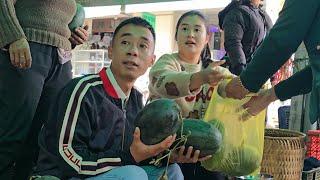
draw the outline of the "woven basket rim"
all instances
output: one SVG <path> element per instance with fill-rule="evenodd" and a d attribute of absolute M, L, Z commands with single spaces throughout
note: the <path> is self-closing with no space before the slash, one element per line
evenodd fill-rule
<path fill-rule="evenodd" d="M 285 137 L 287 136 L 281 137 L 277 137 L 266 135 L 266 133 L 265 133 L 264 137 L 270 139 L 291 139 L 304 138 L 306 137 L 306 133 L 305 135 L 304 133 L 292 130 L 282 129 L 266 128 L 265 131 L 280 131 L 292 134 L 296 134 L 298 136 L 294 137 Z"/>

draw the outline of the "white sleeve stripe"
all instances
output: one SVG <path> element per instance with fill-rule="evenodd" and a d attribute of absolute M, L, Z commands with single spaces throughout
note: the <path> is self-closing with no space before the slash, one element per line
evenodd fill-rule
<path fill-rule="evenodd" d="M 86 170 L 81 171 L 81 174 L 88 175 L 94 175 L 109 171 L 110 170 L 118 167 L 120 166 L 109 166 L 99 169 L 95 172 L 90 171 Z"/>
<path fill-rule="evenodd" d="M 108 163 L 117 162 L 121 162 L 121 159 L 119 158 L 101 158 L 103 159 L 99 159 L 97 162 L 83 161 L 82 160 L 82 165 L 91 165 L 95 166 L 100 163 L 110 162 Z"/>
<path fill-rule="evenodd" d="M 86 93 L 90 87 L 102 84 L 102 81 L 97 81 L 90 83 L 85 84 L 87 80 L 99 77 L 98 75 L 93 75 L 82 79 L 79 81 L 72 93 L 67 107 L 63 122 L 62 128 L 60 133 L 59 142 L 59 153 L 68 164 L 78 172 L 81 174 L 86 174 L 89 172 L 93 174 L 96 174 L 112 169 L 112 166 L 97 168 L 95 170 L 91 171 L 86 170 L 84 171 L 81 170 L 81 165 L 97 166 L 102 163 L 108 162 L 115 163 L 121 162 L 121 158 L 105 158 L 99 159 L 95 162 L 86 161 L 82 161 L 82 157 L 77 154 L 72 147 L 72 142 L 77 122 L 81 104 L 83 98 Z M 68 121 L 71 121 L 71 127 L 70 134 L 65 134 L 67 129 Z M 63 141 L 66 135 L 69 136 L 68 144 L 64 144 Z M 76 105 L 76 108 L 74 114 L 71 114 L 71 108 Z M 74 102 L 77 97 L 75 96 L 80 92 L 81 92 L 78 98 L 78 102 Z M 86 87 L 80 89 L 80 88 L 83 83 Z M 73 115 L 73 119 L 69 118 Z"/>

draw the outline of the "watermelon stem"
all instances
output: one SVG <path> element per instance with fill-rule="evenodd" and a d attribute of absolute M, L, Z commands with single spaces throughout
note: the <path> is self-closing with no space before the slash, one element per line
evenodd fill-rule
<path fill-rule="evenodd" d="M 168 153 L 163 156 L 159 158 L 154 161 L 151 161 L 150 164 L 155 164 L 153 165 L 158 166 L 160 164 L 161 160 L 167 157 L 168 157 L 166 168 L 164 173 L 160 178 L 160 180 L 163 180 L 168 178 L 167 174 L 169 163 L 170 158 L 173 152 L 185 145 L 187 141 L 187 138 L 191 135 L 191 131 L 189 131 L 187 135 L 182 135 L 181 133 L 181 138 L 176 139 L 175 142 L 177 142 L 173 148 L 168 151 Z"/>

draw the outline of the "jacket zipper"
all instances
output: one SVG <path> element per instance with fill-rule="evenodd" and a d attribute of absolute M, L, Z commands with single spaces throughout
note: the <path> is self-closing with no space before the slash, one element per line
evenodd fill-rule
<path fill-rule="evenodd" d="M 123 122 L 124 120 L 123 124 L 122 139 L 122 146 L 121 147 L 123 152 L 124 148 L 124 141 L 125 135 L 124 137 L 126 126 L 126 114 L 125 103 L 123 100 L 122 105 L 122 110 L 124 114 L 124 118 Z"/>

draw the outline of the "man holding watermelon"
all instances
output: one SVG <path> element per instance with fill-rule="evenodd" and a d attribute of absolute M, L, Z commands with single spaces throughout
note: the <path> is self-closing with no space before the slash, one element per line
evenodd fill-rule
<path fill-rule="evenodd" d="M 77 28 L 72 34 L 68 26 L 76 12 L 76 4 L 74 0 L 30 0 L 26 1 L 18 0 L 0 0 L 0 7 L 0 116 L 0 179 L 8 180 L 13 179 L 23 180 L 27 179 L 33 166 L 38 153 L 37 137 L 43 122 L 47 120 L 47 115 L 53 100 L 55 100 L 59 91 L 72 78 L 70 57 L 65 56 L 75 45 L 83 43 L 87 38 L 88 34 L 84 28 Z"/>
<path fill-rule="evenodd" d="M 110 68 L 104 68 L 97 74 L 91 74 L 74 79 L 67 84 L 65 88 L 61 91 L 48 120 L 44 125 L 39 134 L 39 143 L 40 149 L 37 167 L 34 174 L 43 179 L 67 179 L 74 178 L 94 180 L 107 179 L 142 180 L 147 179 L 158 179 L 165 171 L 165 167 L 149 166 L 143 169 L 137 165 L 144 160 L 157 155 L 170 147 L 175 139 L 175 135 L 171 135 L 158 144 L 152 145 L 145 145 L 140 138 L 140 130 L 134 126 L 134 121 L 137 114 L 142 108 L 142 94 L 133 87 L 134 83 L 154 62 L 155 33 L 151 25 L 144 19 L 135 17 L 123 21 L 115 30 L 113 39 L 108 54 L 112 62 Z M 184 179 L 178 164 L 173 164 L 168 167 L 168 179 L 177 180 Z"/>

